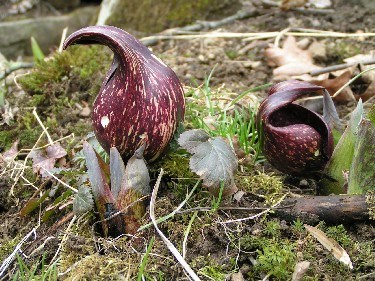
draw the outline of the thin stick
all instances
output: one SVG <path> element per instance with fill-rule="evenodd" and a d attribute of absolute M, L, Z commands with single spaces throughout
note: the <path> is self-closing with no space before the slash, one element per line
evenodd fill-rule
<path fill-rule="evenodd" d="M 165 221 L 170 218 L 174 216 L 175 214 L 180 212 L 181 208 L 186 204 L 191 197 L 198 186 L 200 182 L 200 180 L 198 180 L 194 187 L 192 189 L 186 196 L 186 197 L 179 205 L 179 206 L 170 213 L 167 215 L 156 220 L 156 221 L 158 224 Z M 153 225 L 153 223 L 149 223 L 147 224 L 142 226 L 136 231 L 140 231 L 146 229 L 151 226 Z"/>
<path fill-rule="evenodd" d="M 275 41 L 274 43 L 275 47 L 279 47 L 279 44 L 282 37 L 283 36 L 288 32 L 292 29 L 291 28 L 287 28 L 279 32 L 279 34 L 275 37 Z"/>
<path fill-rule="evenodd" d="M 49 264 L 50 265 L 51 265 L 57 261 L 54 261 L 59 253 L 61 249 L 63 244 L 67 239 L 69 230 L 70 230 L 77 217 L 78 216 L 74 215 L 65 231 L 66 232 L 63 237 L 59 245 L 59 246 Z"/>
<path fill-rule="evenodd" d="M 10 67 L 4 70 L 2 74 L 0 74 L 0 81 L 4 79 L 13 72 L 18 70 L 21 69 L 30 68 L 34 67 L 34 63 L 33 62 L 27 63 L 29 62 L 18 62 L 20 63 L 15 63 L 10 65 Z"/>
<path fill-rule="evenodd" d="M 18 252 L 22 252 L 21 249 L 22 245 L 33 235 L 36 236 L 36 231 L 38 227 L 39 226 L 35 227 L 27 234 L 22 239 L 16 246 L 14 249 L 14 250 L 3 262 L 0 267 L 0 277 L 3 275 L 6 270 L 10 265 L 13 261 Z"/>
<path fill-rule="evenodd" d="M 63 30 L 61 39 L 60 44 L 58 50 L 58 51 L 60 54 L 63 50 L 63 45 L 66 38 L 67 33 L 68 29 L 68 27 L 65 27 Z"/>
<path fill-rule="evenodd" d="M 298 37 L 326 37 L 341 38 L 364 37 L 374 37 L 375 33 L 347 33 L 335 32 L 316 30 L 303 29 L 291 28 L 292 31 L 288 31 L 283 33 L 283 31 L 275 32 L 249 33 L 222 32 L 213 32 L 196 34 L 178 35 L 159 35 L 148 37 L 143 38 L 140 40 L 144 43 L 150 40 L 188 40 L 193 39 L 216 38 L 244 38 L 243 41 L 250 41 L 260 39 L 274 38 L 281 35 L 290 35 Z"/>
<path fill-rule="evenodd" d="M 280 204 L 285 198 L 288 194 L 288 193 L 284 195 L 283 195 L 280 200 L 276 202 L 276 203 L 269 208 L 257 214 L 252 216 L 239 219 L 225 221 L 219 223 L 228 223 L 239 222 L 247 220 L 252 220 L 257 218 L 267 213 L 272 210 Z"/>
<path fill-rule="evenodd" d="M 155 218 L 155 205 L 157 193 L 160 185 L 161 179 L 163 174 L 163 170 L 162 168 L 155 184 L 152 194 L 150 202 L 150 218 L 156 230 L 163 241 L 171 252 L 176 258 L 186 271 L 189 275 L 194 281 L 199 281 L 201 280 L 198 276 L 192 269 L 175 247 L 167 238 L 159 228 L 157 225 L 157 222 Z"/>
<path fill-rule="evenodd" d="M 316 69 L 309 72 L 311 73 L 308 73 L 312 76 L 316 76 L 322 74 L 331 72 L 344 69 L 352 66 L 360 64 L 364 65 L 368 65 L 375 64 L 375 59 L 370 59 L 368 60 L 358 61 L 354 62 L 341 64 L 330 66 L 323 68 Z"/>
<path fill-rule="evenodd" d="M 52 177 L 56 180 L 61 184 L 66 187 L 72 190 L 73 192 L 78 193 L 78 190 L 69 185 L 62 181 L 54 175 L 49 171 L 42 166 L 39 166 Z"/>
<path fill-rule="evenodd" d="M 25 152 L 29 152 L 33 150 L 39 150 L 47 147 L 51 145 L 51 144 L 48 144 L 41 146 L 33 148 L 34 149 L 20 149 L 19 153 L 25 151 Z M 56 140 L 54 140 L 52 144 L 58 143 L 59 142 L 66 139 L 70 138 L 74 138 L 75 137 L 74 133 L 72 133 L 69 135 Z"/>
<path fill-rule="evenodd" d="M 46 128 L 40 119 L 36 111 L 36 108 L 33 109 L 33 114 L 37 120 L 39 124 L 42 128 L 44 132 L 45 132 L 48 139 L 50 145 L 52 145 L 54 143 Z"/>
<path fill-rule="evenodd" d="M 340 94 L 344 88 L 348 86 L 358 78 L 362 76 L 365 73 L 375 69 L 375 65 L 374 67 L 369 68 L 363 71 L 351 79 L 338 90 L 336 92 L 332 97 L 333 98 Z"/>
<path fill-rule="evenodd" d="M 23 176 L 25 168 L 28 166 L 26 165 L 32 151 L 30 151 L 30 152 L 25 158 L 23 164 L 22 169 L 20 169 L 18 174 L 15 177 L 14 182 L 11 188 L 10 193 L 13 197 L 14 195 L 14 188 L 17 183 L 19 178 L 22 176 Z M 33 146 L 33 148 L 35 148 L 45 133 L 45 131 L 43 131 L 39 137 L 36 142 Z"/>
<path fill-rule="evenodd" d="M 200 21 L 195 24 L 190 25 L 180 28 L 169 29 L 162 32 L 158 35 L 155 36 L 145 37 L 141 39 L 142 43 L 147 46 L 155 45 L 159 41 L 164 34 L 170 36 L 174 34 L 187 33 L 194 31 L 199 31 L 205 29 L 210 29 L 219 27 L 233 22 L 239 20 L 251 17 L 258 15 L 256 8 L 252 10 L 244 11 L 239 11 L 233 15 L 218 21 Z"/>

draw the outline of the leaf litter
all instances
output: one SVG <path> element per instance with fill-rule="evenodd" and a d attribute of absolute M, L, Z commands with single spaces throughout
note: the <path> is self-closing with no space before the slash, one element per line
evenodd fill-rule
<path fill-rule="evenodd" d="M 50 176 L 48 172 L 52 170 L 54 167 L 57 161 L 58 160 L 66 156 L 67 154 L 66 150 L 58 143 L 48 146 L 46 149 L 34 150 L 30 153 L 30 157 L 33 161 L 33 169 L 34 173 L 39 173 L 43 177 L 48 177 Z"/>
<path fill-rule="evenodd" d="M 353 269 L 353 266 L 350 258 L 348 254 L 334 239 L 327 237 L 327 235 L 322 231 L 315 227 L 311 226 L 305 224 L 304 226 L 308 232 L 314 236 L 328 251 L 332 253 L 335 258 L 346 265 L 351 269 Z"/>
<path fill-rule="evenodd" d="M 313 57 L 319 56 L 324 57 L 325 53 L 324 48 L 319 51 L 312 52 L 312 48 L 302 49 L 299 45 L 295 37 L 290 35 L 285 39 L 282 47 L 272 44 L 265 50 L 264 54 L 270 66 L 275 67 L 273 73 L 275 81 L 282 81 L 291 79 L 295 79 L 310 82 L 325 87 L 332 96 L 340 89 L 353 77 L 358 73 L 373 66 L 374 65 L 364 65 L 360 63 L 373 60 L 374 56 L 373 52 L 366 54 L 362 54 L 344 59 L 344 62 L 348 63 L 347 67 L 338 70 L 325 72 L 316 76 L 312 73 L 322 69 L 322 67 L 316 64 Z M 343 102 L 354 101 L 360 98 L 365 101 L 375 95 L 375 72 L 368 72 L 360 77 L 358 81 L 350 87 L 346 86 L 339 95 L 334 98 L 337 102 Z"/>

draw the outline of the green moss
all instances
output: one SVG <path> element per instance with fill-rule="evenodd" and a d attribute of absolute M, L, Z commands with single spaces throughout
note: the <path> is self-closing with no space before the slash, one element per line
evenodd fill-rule
<path fill-rule="evenodd" d="M 374 126 L 375 124 L 375 103 L 373 104 L 372 105 L 367 114 L 367 118 L 371 121 Z"/>
<path fill-rule="evenodd" d="M 235 179 L 237 186 L 241 186 L 244 191 L 250 192 L 259 196 L 264 197 L 267 203 L 272 205 L 277 202 L 282 195 L 282 191 L 283 185 L 281 177 L 275 176 L 272 174 L 267 174 L 262 172 L 258 172 L 254 175 L 242 174 L 238 174 Z"/>
<path fill-rule="evenodd" d="M 278 220 L 268 220 L 270 221 L 266 221 L 266 225 L 264 229 L 264 234 L 270 237 L 280 237 L 281 233 L 281 228 L 280 224 Z"/>
<path fill-rule="evenodd" d="M 281 244 L 276 242 L 270 244 L 257 251 L 258 254 L 257 263 L 255 266 L 255 272 L 260 273 L 264 273 L 275 278 L 278 280 L 287 280 L 291 278 L 296 261 L 296 256 L 294 253 L 295 245 L 286 240 Z"/>
<path fill-rule="evenodd" d="M 366 202 L 368 205 L 368 211 L 370 219 L 375 220 L 375 190 L 371 190 L 373 191 L 368 191 L 366 195 Z"/>
<path fill-rule="evenodd" d="M 234 259 L 229 259 L 226 263 L 220 264 L 215 261 L 215 259 L 208 254 L 208 256 L 197 256 L 191 263 L 192 268 L 199 268 L 198 272 L 197 270 L 198 275 L 206 277 L 208 280 L 223 281 L 227 280 L 227 276 L 235 270 L 236 263 Z"/>
<path fill-rule="evenodd" d="M 162 0 L 157 1 L 143 0 L 139 1 L 131 0 L 126 1 L 119 1 L 118 5 L 114 8 L 115 12 L 106 24 L 117 26 L 122 28 L 135 30 L 148 33 L 155 33 L 170 27 L 182 26 L 191 23 L 197 19 L 202 20 L 206 19 L 210 16 L 227 15 L 234 13 L 239 7 L 239 1 L 235 0 L 199 0 L 195 1 L 179 0 L 174 1 Z"/>
<path fill-rule="evenodd" d="M 0 239 L 0 260 L 2 260 L 2 261 L 10 255 L 14 250 L 14 249 L 16 246 L 20 241 L 22 237 L 19 235 L 15 237 L 15 238 L 7 240 L 8 239 Z"/>
<path fill-rule="evenodd" d="M 89 122 L 82 121 L 77 108 L 75 104 L 80 104 L 84 101 L 91 105 L 96 96 L 104 77 L 106 70 L 109 66 L 111 58 L 110 51 L 106 51 L 104 47 L 100 46 L 73 46 L 67 50 L 61 53 L 56 53 L 47 60 L 38 62 L 38 63 L 31 73 L 18 79 L 23 89 L 31 96 L 26 98 L 22 108 L 31 108 L 36 107 L 39 116 L 45 126 L 49 128 L 49 132 L 54 139 L 60 138 L 74 132 L 78 139 L 86 135 L 90 128 Z M 7 129 L 0 132 L 0 142 L 4 145 L 4 149 L 9 148 L 16 139 L 20 140 L 20 147 L 25 148 L 29 148 L 33 146 L 40 135 L 42 131 L 31 110 L 18 113 L 18 120 L 12 124 Z"/>
<path fill-rule="evenodd" d="M 25 91 L 34 95 L 43 95 L 46 100 L 52 96 L 56 97 L 59 95 L 66 94 L 67 88 L 65 81 L 71 81 L 72 77 L 77 79 L 74 79 L 76 90 L 87 89 L 92 84 L 97 83 L 95 77 L 99 72 L 102 77 L 109 65 L 110 55 L 100 46 L 71 46 L 68 50 L 61 53 L 55 53 L 50 59 L 38 62 L 36 68 L 28 75 L 21 77 L 19 81 Z M 37 97 L 34 103 L 40 101 L 40 97 Z"/>
<path fill-rule="evenodd" d="M 0 131 L 0 149 L 5 150 L 10 148 L 12 144 L 17 138 L 17 132 L 9 128 L 8 129 Z"/>
<path fill-rule="evenodd" d="M 230 59 L 233 60 L 237 58 L 238 56 L 238 52 L 235 50 L 228 50 L 226 51 L 225 52 L 226 56 Z"/>
<path fill-rule="evenodd" d="M 353 44 L 353 42 L 348 42 L 344 40 L 339 41 L 337 40 L 336 39 L 334 43 L 332 43 L 331 47 L 327 49 L 327 57 L 329 57 L 333 60 L 337 62 L 338 61 L 342 61 L 347 58 L 350 57 L 354 56 L 361 53 L 361 49 L 359 44 Z"/>

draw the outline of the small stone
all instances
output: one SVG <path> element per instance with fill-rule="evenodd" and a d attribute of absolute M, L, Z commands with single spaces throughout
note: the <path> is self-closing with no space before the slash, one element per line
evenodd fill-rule
<path fill-rule="evenodd" d="M 309 50 L 311 54 L 314 59 L 322 59 L 326 58 L 327 54 L 326 53 L 326 47 L 324 43 L 320 41 L 315 41 L 309 46 L 308 50 Z"/>

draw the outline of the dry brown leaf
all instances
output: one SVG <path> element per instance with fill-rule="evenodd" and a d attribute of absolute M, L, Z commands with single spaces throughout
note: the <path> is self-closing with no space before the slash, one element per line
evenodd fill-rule
<path fill-rule="evenodd" d="M 313 64 L 313 60 L 311 55 L 309 51 L 300 49 L 297 44 L 295 37 L 289 35 L 285 40 L 282 48 L 275 46 L 271 45 L 270 47 L 265 50 L 265 57 L 269 60 L 269 64 L 272 63 L 277 66 L 281 66 L 290 63 L 298 63 L 298 62 L 302 63 Z"/>
<path fill-rule="evenodd" d="M 268 60 L 268 64 L 271 66 L 278 66 L 273 72 L 276 80 L 280 80 L 289 79 L 293 76 L 303 75 L 310 72 L 311 70 L 319 68 L 318 66 L 314 65 L 311 53 L 307 50 L 304 50 L 298 47 L 295 37 L 289 35 L 284 42 L 283 47 L 281 48 L 275 46 L 271 46 L 265 50 L 265 55 Z"/>
<path fill-rule="evenodd" d="M 33 151 L 30 153 L 30 157 L 33 161 L 33 170 L 35 173 L 39 173 L 44 177 L 48 177 L 49 175 L 47 171 L 49 171 L 53 169 L 57 160 L 65 156 L 66 156 L 67 153 L 64 148 L 63 149 L 59 143 L 56 143 L 50 146 L 49 146 L 44 150 L 39 150 Z"/>
<path fill-rule="evenodd" d="M 301 7 L 305 5 L 308 1 L 309 0 L 282 0 L 280 7 L 283 10 L 289 10 L 295 8 Z"/>
<path fill-rule="evenodd" d="M 298 45 L 295 38 L 292 36 L 288 36 L 284 43 L 282 48 L 272 46 L 265 50 L 265 55 L 268 60 L 269 65 L 277 66 L 273 72 L 275 81 L 282 81 L 291 79 L 295 79 L 309 82 L 327 88 L 328 92 L 332 95 L 351 79 L 355 70 L 356 65 L 346 69 L 330 73 L 325 73 L 315 77 L 313 77 L 309 74 L 312 70 L 316 70 L 322 68 L 314 64 L 313 55 L 310 48 L 306 50 L 301 49 Z M 355 97 L 350 87 L 346 87 L 335 99 L 335 101 L 342 102 L 355 101 Z M 315 53 L 315 56 L 324 56 L 323 47 L 320 42 L 316 42 L 315 45 L 320 45 L 320 49 L 319 53 Z M 374 88 L 370 88 L 371 91 Z"/>
<path fill-rule="evenodd" d="M 363 61 L 367 61 L 370 60 L 375 59 L 375 51 L 372 51 L 368 54 L 358 54 L 352 57 L 351 57 L 344 59 L 344 62 L 349 63 L 355 63 Z"/>
<path fill-rule="evenodd" d="M 346 265 L 351 269 L 353 269 L 353 266 L 349 256 L 345 250 L 333 239 L 326 236 L 326 234 L 322 231 L 312 226 L 307 225 L 305 224 L 304 226 L 310 234 L 312 234 L 328 251 L 332 253 L 335 258 Z"/>
<path fill-rule="evenodd" d="M 83 106 L 79 114 L 80 116 L 85 117 L 89 117 L 91 113 L 91 110 L 87 102 L 83 101 L 82 102 Z"/>
<path fill-rule="evenodd" d="M 11 148 L 3 153 L 3 156 L 6 161 L 13 160 L 14 158 L 18 153 L 18 146 L 19 140 L 17 140 L 12 144 Z"/>
<path fill-rule="evenodd" d="M 326 78 L 324 79 L 310 80 L 311 83 L 325 87 L 331 95 L 332 95 L 350 80 L 352 75 L 352 71 L 348 70 L 336 77 L 332 74 L 325 74 Z M 353 93 L 350 87 L 348 86 L 343 89 L 343 90 L 339 95 L 335 97 L 335 101 L 342 102 L 355 101 L 355 98 Z"/>
<path fill-rule="evenodd" d="M 305 273 L 306 273 L 310 266 L 310 262 L 306 261 L 303 261 L 296 264 L 294 270 L 292 277 L 292 281 L 297 281 L 302 280 L 303 277 Z"/>
<path fill-rule="evenodd" d="M 236 273 L 232 273 L 230 276 L 230 281 L 245 281 L 245 280 L 242 273 L 240 272 Z"/>
<path fill-rule="evenodd" d="M 362 101 L 365 101 L 369 99 L 375 95 L 375 71 L 370 71 L 365 73 L 360 77 L 353 83 L 354 87 L 356 87 L 357 91 L 355 91 L 355 96 L 357 100 L 362 99 Z M 359 64 L 361 65 L 358 65 L 359 70 L 357 71 L 361 72 L 375 66 L 375 65 L 365 65 Z"/>

